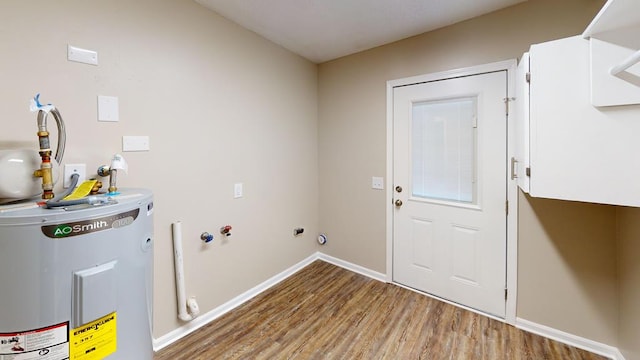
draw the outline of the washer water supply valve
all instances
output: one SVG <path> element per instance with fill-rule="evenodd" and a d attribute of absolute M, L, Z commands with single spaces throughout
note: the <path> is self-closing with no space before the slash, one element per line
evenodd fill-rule
<path fill-rule="evenodd" d="M 214 236 L 211 234 L 207 232 L 203 232 L 200 237 L 205 243 L 208 243 L 214 240 Z"/>
<path fill-rule="evenodd" d="M 231 232 L 230 231 L 232 230 L 232 226 L 228 225 L 227 225 L 220 228 L 220 233 L 226 236 L 231 236 Z"/>
<path fill-rule="evenodd" d="M 128 166 L 124 158 L 119 154 L 115 154 L 112 159 L 111 165 L 102 165 L 98 168 L 97 173 L 100 176 L 104 177 L 109 176 L 109 185 L 108 190 L 109 194 L 117 194 L 117 188 L 116 183 L 118 170 L 123 170 L 126 174 Z"/>

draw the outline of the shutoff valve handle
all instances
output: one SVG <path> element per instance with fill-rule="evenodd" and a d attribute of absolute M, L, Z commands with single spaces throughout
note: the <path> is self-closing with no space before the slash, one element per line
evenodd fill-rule
<path fill-rule="evenodd" d="M 207 232 L 203 232 L 200 237 L 206 243 L 208 243 L 214 240 L 214 236 L 211 234 Z"/>

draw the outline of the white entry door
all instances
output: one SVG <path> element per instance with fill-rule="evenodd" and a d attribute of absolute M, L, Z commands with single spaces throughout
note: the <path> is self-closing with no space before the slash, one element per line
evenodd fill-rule
<path fill-rule="evenodd" d="M 505 315 L 506 254 L 507 222 L 506 206 L 507 192 L 507 113 L 505 103 L 507 96 L 507 71 L 496 71 L 393 88 L 393 171 L 394 179 L 393 254 L 393 281 L 466 306 L 501 317 Z"/>

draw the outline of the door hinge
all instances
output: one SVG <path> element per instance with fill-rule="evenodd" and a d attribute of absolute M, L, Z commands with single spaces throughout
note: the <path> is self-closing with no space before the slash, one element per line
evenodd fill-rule
<path fill-rule="evenodd" d="M 509 213 L 509 202 L 507 199 L 505 202 L 505 212 L 507 216 Z"/>
<path fill-rule="evenodd" d="M 509 115 L 509 102 L 514 101 L 517 99 L 514 97 L 506 97 L 508 98 L 503 98 L 503 100 L 505 103 L 505 109 L 506 115 Z"/>
<path fill-rule="evenodd" d="M 529 83 L 531 82 L 531 74 L 532 73 L 528 72 L 526 74 L 526 82 Z"/>
<path fill-rule="evenodd" d="M 525 172 L 526 176 L 530 177 L 531 175 L 531 169 L 532 168 L 528 167 L 525 170 Z"/>
<path fill-rule="evenodd" d="M 504 290 L 505 301 L 507 300 L 508 296 L 508 290 L 506 287 Z"/>

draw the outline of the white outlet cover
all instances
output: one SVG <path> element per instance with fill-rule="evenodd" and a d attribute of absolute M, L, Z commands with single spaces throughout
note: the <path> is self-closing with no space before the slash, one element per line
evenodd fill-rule
<path fill-rule="evenodd" d="M 122 136 L 122 152 L 145 151 L 150 151 L 150 141 L 149 136 Z"/>
<path fill-rule="evenodd" d="M 86 164 L 65 164 L 64 168 L 63 187 L 65 188 L 69 188 L 71 184 L 71 174 L 77 173 L 79 176 L 77 184 L 81 184 L 82 182 L 86 180 Z"/>
<path fill-rule="evenodd" d="M 109 96 L 104 96 L 100 95 L 98 98 L 98 121 L 113 122 L 119 122 L 119 105 L 117 97 Z"/>
<path fill-rule="evenodd" d="M 68 44 L 68 53 L 67 55 L 68 61 L 72 61 L 87 64 L 94 65 L 98 65 L 98 55 L 96 51 L 79 48 Z"/>

